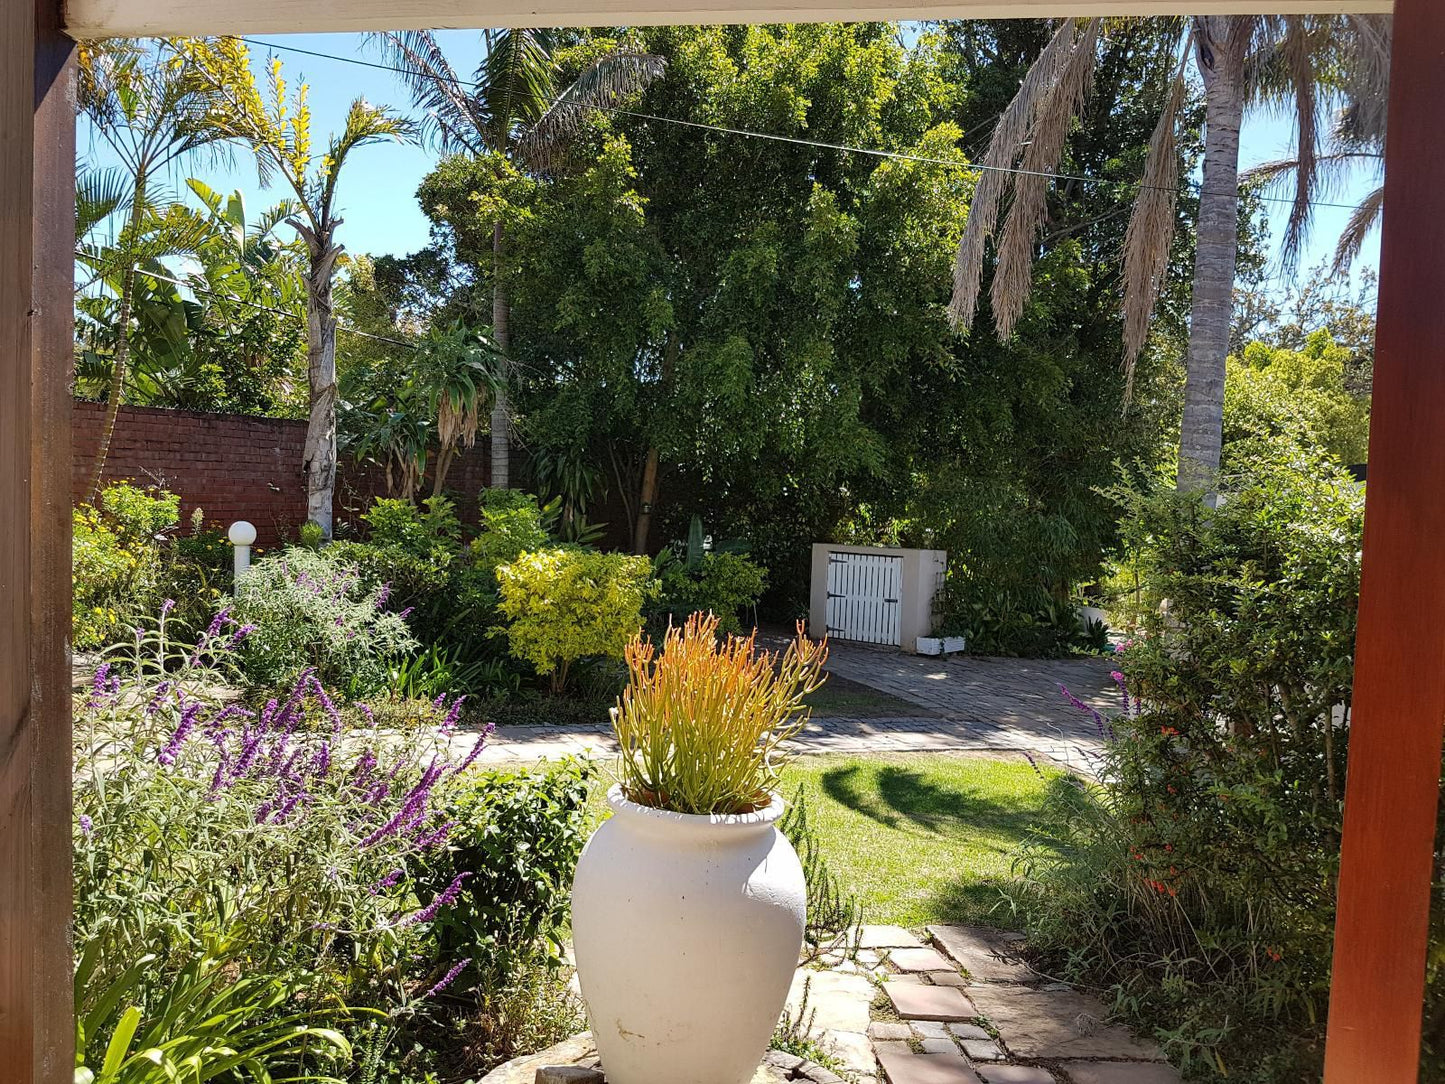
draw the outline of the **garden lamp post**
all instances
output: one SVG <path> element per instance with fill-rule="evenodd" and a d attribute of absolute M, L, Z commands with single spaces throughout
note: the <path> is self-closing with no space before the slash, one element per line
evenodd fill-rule
<path fill-rule="evenodd" d="M 250 549 L 257 536 L 257 531 L 254 525 L 247 521 L 235 521 L 228 530 L 228 539 L 234 549 L 234 575 L 237 581 L 250 566 Z"/>

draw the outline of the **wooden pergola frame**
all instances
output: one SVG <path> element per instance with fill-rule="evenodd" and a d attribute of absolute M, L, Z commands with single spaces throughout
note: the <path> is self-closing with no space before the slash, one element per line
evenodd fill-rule
<path fill-rule="evenodd" d="M 73 1064 L 69 923 L 71 907 L 70 522 L 70 393 L 75 135 L 73 45 L 71 36 L 245 33 L 461 26 L 749 22 L 1113 14 L 1389 11 L 1389 0 L 792 0 L 681 0 L 672 8 L 649 0 L 541 0 L 524 9 L 485 0 L 80 0 L 4 0 L 0 10 L 0 1083 L 70 1084 Z M 1362 585 L 1325 1079 L 1330 1084 L 1405 1084 L 1416 1081 L 1445 697 L 1445 0 L 1396 0 Z"/>

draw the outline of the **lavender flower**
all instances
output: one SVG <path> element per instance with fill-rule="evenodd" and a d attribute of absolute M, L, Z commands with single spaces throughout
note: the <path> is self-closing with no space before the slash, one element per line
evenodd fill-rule
<path fill-rule="evenodd" d="M 370 886 L 367 892 L 374 896 L 396 886 L 404 875 L 404 869 L 397 868 Z"/>
<path fill-rule="evenodd" d="M 93 830 L 93 823 L 92 818 L 85 814 L 81 814 L 78 818 L 78 823 L 81 830 L 84 835 L 89 836 Z"/>
<path fill-rule="evenodd" d="M 1104 737 L 1106 733 L 1106 724 L 1101 714 L 1095 709 L 1081 700 L 1067 689 L 1061 682 L 1058 687 L 1067 701 L 1077 709 L 1091 716 L 1095 722 L 1100 737 Z"/>
<path fill-rule="evenodd" d="M 240 626 L 232 635 L 230 640 L 227 645 L 227 650 L 235 650 L 243 640 L 257 629 L 257 625 L 249 623 Z"/>
<path fill-rule="evenodd" d="M 184 709 L 179 722 L 169 741 L 157 754 L 157 760 L 161 765 L 169 766 L 174 764 L 180 749 L 199 718 L 203 705 L 198 701 L 188 704 Z"/>
<path fill-rule="evenodd" d="M 381 587 L 375 601 L 375 608 L 380 611 L 389 599 L 392 589 L 392 585 L 389 581 Z"/>
<path fill-rule="evenodd" d="M 161 616 L 164 617 L 172 611 L 176 605 L 176 601 L 170 598 L 166 598 L 161 605 Z"/>
<path fill-rule="evenodd" d="M 410 915 L 399 924 L 403 926 L 409 926 L 414 924 L 433 921 L 443 907 L 451 905 L 458 897 L 463 880 L 473 875 L 469 872 L 463 872 L 456 875 L 446 889 L 442 892 L 426 907 Z"/>
<path fill-rule="evenodd" d="M 459 774 L 465 771 L 481 754 L 487 738 L 494 731 L 494 724 L 488 723 L 481 732 L 469 753 L 453 770 L 453 774 Z"/>
<path fill-rule="evenodd" d="M 368 728 L 373 728 L 377 725 L 373 710 L 369 705 L 362 703 L 358 703 L 355 705 L 365 718 Z"/>
<path fill-rule="evenodd" d="M 444 975 L 442 979 L 426 992 L 423 996 L 423 1000 L 431 998 L 446 989 L 467 966 L 471 962 L 470 958 L 465 958 L 460 961 Z"/>
<path fill-rule="evenodd" d="M 1124 712 L 1129 715 L 1131 708 L 1130 699 L 1125 676 L 1121 671 L 1113 670 L 1110 675 L 1119 690 Z"/>
<path fill-rule="evenodd" d="M 445 822 L 433 830 L 415 838 L 416 847 L 423 850 L 431 850 L 443 843 L 448 837 L 451 829 L 460 822 L 453 820 Z"/>
<path fill-rule="evenodd" d="M 109 678 L 111 667 L 111 662 L 104 662 L 97 669 L 92 681 L 91 694 L 86 706 L 91 709 L 97 708 L 102 704 L 102 699 L 109 690 Z"/>
<path fill-rule="evenodd" d="M 456 726 L 460 716 L 463 705 L 467 697 L 463 695 L 457 697 L 451 706 L 439 729 L 442 734 L 450 733 Z"/>

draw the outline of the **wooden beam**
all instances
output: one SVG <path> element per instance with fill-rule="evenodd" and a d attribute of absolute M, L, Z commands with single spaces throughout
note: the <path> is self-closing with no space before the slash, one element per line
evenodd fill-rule
<path fill-rule="evenodd" d="M 1389 12 L 1391 0 L 866 0 L 852 5 L 845 0 L 789 0 L 774 4 L 756 0 L 541 0 L 522 5 L 501 0 L 247 0 L 71 0 L 66 4 L 67 30 L 78 39 L 123 36 L 206 35 L 529 26 L 598 26 L 986 18 L 1055 18 L 1096 15 L 1204 14 Z"/>
<path fill-rule="evenodd" d="M 53 1084 L 73 1078 L 72 979 L 69 928 L 71 889 L 71 758 L 68 639 L 70 622 L 69 371 L 72 352 L 72 299 L 74 222 L 74 123 L 72 45 L 60 32 L 60 0 L 11 0 L 0 6 L 0 1079 L 7 1084 Z"/>
<path fill-rule="evenodd" d="M 1398 0 L 1395 11 L 1363 565 L 1325 1076 L 1326 1084 L 1406 1084 L 1417 1079 L 1430 894 L 1445 710 L 1445 184 L 1445 6 L 1437 0 Z"/>

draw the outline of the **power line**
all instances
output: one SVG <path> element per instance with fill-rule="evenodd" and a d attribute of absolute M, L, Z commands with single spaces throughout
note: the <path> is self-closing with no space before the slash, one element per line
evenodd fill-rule
<path fill-rule="evenodd" d="M 640 112 L 616 106 L 592 106 L 601 111 L 640 119 L 749 138 L 753 138 L 879 158 L 1022 176 L 1034 176 L 1054 180 L 1173 192 L 1167 187 L 1089 175 L 1032 170 L 942 159 L 871 148 L 864 148 L 748 129 L 744 129 Z M 245 37 L 239 38 L 248 44 L 409 76 L 414 74 L 406 69 L 392 65 Z M 1329 201 L 1308 200 L 1310 207 L 1354 210 L 1356 205 Z M 1206 191 L 1200 183 L 1187 178 L 1181 183 L 1197 190 L 1200 196 L 1208 194 L 1237 195 L 1238 191 Z M 1254 197 L 1262 201 L 1294 205 L 1295 199 L 1256 193 Z M 457 79 L 457 85 L 474 88 L 481 86 L 477 81 Z M 561 104 L 561 98 L 543 98 L 550 104 Z"/>

